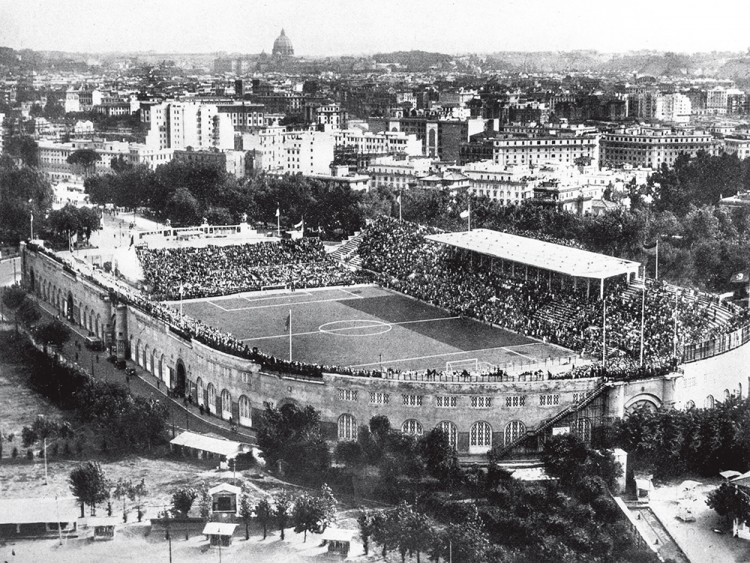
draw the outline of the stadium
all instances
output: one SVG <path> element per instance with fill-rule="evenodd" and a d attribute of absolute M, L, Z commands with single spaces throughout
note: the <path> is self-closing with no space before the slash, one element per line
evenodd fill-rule
<path fill-rule="evenodd" d="M 256 426 L 266 405 L 311 405 L 320 411 L 326 437 L 332 441 L 356 439 L 358 428 L 375 415 L 386 415 L 402 432 L 419 435 L 436 426 L 443 429 L 463 460 L 485 459 L 488 452 L 512 457 L 538 451 L 546 436 L 570 431 L 590 440 L 593 431 L 641 405 L 682 408 L 706 408 L 744 390 L 739 366 L 748 360 L 750 330 L 746 311 L 714 297 L 646 278 L 643 265 L 561 244 L 482 229 L 451 233 L 382 217 L 337 247 L 327 248 L 315 238 L 278 239 L 253 231 L 247 224 L 140 232 L 128 250 L 54 253 L 37 240 L 23 246 L 24 280 L 28 287 L 69 319 L 101 337 L 119 359 L 131 359 L 177 394 L 186 396 L 217 415 L 246 427 Z"/>

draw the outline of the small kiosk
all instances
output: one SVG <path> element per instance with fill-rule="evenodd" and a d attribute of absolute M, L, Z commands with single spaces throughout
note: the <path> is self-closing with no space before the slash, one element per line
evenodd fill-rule
<path fill-rule="evenodd" d="M 87 526 L 91 531 L 91 539 L 95 541 L 104 540 L 113 540 L 115 536 L 116 525 L 119 521 L 119 518 L 109 517 L 91 517 L 87 519 Z"/>
<path fill-rule="evenodd" d="M 229 547 L 232 543 L 232 537 L 238 525 L 229 523 L 217 522 L 208 522 L 204 528 L 202 533 L 206 536 L 209 542 L 212 547 Z"/>
<path fill-rule="evenodd" d="M 328 549 L 328 553 L 347 557 L 351 547 L 352 540 L 356 532 L 353 530 L 337 528 L 327 528 L 323 534 L 322 539 L 327 545 Z"/>

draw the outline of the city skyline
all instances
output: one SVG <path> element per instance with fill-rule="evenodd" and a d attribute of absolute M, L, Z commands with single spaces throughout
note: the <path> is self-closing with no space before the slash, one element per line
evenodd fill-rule
<path fill-rule="evenodd" d="M 746 51 L 750 45 L 742 26 L 750 16 L 750 4 L 733 0 L 723 5 L 721 10 L 696 13 L 683 3 L 671 1 L 657 3 L 634 0 L 625 7 L 611 3 L 592 4 L 584 0 L 572 0 L 562 3 L 545 0 L 494 2 L 471 0 L 459 3 L 416 0 L 406 9 L 394 0 L 355 4 L 341 0 L 323 0 L 313 3 L 226 0 L 209 4 L 192 0 L 164 0 L 155 5 L 144 0 L 126 0 L 117 4 L 80 0 L 33 0 L 26 2 L 0 0 L 0 46 L 22 49 L 99 53 L 116 51 L 187 53 L 211 52 L 270 53 L 273 42 L 283 27 L 300 56 L 358 55 L 401 50 L 426 50 L 453 54 L 507 51 L 547 51 L 592 50 L 609 53 L 644 50 L 687 52 Z"/>

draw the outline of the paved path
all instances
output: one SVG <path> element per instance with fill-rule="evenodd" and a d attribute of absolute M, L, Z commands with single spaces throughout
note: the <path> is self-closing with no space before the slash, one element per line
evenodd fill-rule
<path fill-rule="evenodd" d="M 61 319 L 72 331 L 71 340 L 63 346 L 62 352 L 68 359 L 75 362 L 86 371 L 93 374 L 96 378 L 129 386 L 130 392 L 142 396 L 156 398 L 165 402 L 169 409 L 170 417 L 168 424 L 176 433 L 184 429 L 204 434 L 210 433 L 230 439 L 252 444 L 256 443 L 255 431 L 239 427 L 236 432 L 231 432 L 229 423 L 214 416 L 201 415 L 198 408 L 189 404 L 186 405 L 182 399 L 172 399 L 167 396 L 167 390 L 164 384 L 157 385 L 157 378 L 128 360 L 127 365 L 135 369 L 138 376 L 128 378 L 123 370 L 119 370 L 111 363 L 106 360 L 107 352 L 96 352 L 88 350 L 83 344 L 83 337 L 87 335 L 87 330 Z M 56 314 L 52 306 L 44 302 L 37 300 L 48 318 L 54 318 Z M 77 341 L 81 346 L 76 346 Z"/>

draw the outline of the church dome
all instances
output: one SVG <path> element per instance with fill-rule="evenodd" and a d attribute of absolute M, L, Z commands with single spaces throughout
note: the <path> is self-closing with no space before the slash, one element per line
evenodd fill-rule
<path fill-rule="evenodd" d="M 275 41 L 273 46 L 272 55 L 289 56 L 294 56 L 294 49 L 290 40 L 285 34 L 284 28 L 282 29 L 280 35 Z"/>

